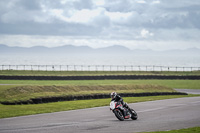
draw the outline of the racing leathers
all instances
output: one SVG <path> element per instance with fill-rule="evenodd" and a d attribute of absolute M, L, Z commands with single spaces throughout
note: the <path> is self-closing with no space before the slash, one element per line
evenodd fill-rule
<path fill-rule="evenodd" d="M 128 108 L 128 106 L 127 105 L 119 95 L 117 95 L 112 99 L 111 100 L 111 101 L 118 102 L 120 102 L 123 106 L 124 107 Z"/>
<path fill-rule="evenodd" d="M 118 102 L 119 102 L 124 106 L 122 107 L 126 107 L 128 110 L 129 107 L 128 106 L 119 95 L 117 95 L 112 99 L 111 100 L 111 101 Z M 126 116 L 126 112 L 124 108 L 123 112 L 124 118 Z"/>

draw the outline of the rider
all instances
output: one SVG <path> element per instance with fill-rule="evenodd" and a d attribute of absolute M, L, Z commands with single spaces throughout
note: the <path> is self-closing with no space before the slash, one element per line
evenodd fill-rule
<path fill-rule="evenodd" d="M 116 92 L 113 92 L 109 95 L 111 95 L 111 101 L 120 102 L 123 106 L 124 107 L 128 108 L 128 106 L 119 95 L 118 96 Z"/>

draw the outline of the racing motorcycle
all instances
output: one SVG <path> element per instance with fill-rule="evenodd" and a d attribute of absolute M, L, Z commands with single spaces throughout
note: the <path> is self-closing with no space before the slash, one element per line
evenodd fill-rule
<path fill-rule="evenodd" d="M 120 103 L 122 102 L 117 102 L 111 101 L 110 104 L 110 110 L 112 110 L 112 111 L 115 115 L 120 121 L 124 121 L 124 119 L 128 119 L 131 118 L 133 120 L 137 120 L 138 116 L 136 112 L 132 109 L 128 107 L 128 104 L 127 107 L 122 107 L 124 106 Z"/>

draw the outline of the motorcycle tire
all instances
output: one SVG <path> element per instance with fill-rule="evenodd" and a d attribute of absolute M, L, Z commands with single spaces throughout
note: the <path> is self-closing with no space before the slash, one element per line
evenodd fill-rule
<path fill-rule="evenodd" d="M 132 116 L 131 117 L 132 120 L 137 120 L 138 119 L 138 115 L 137 114 L 133 109 L 129 109 L 129 113 L 130 112 Z"/>
<path fill-rule="evenodd" d="M 119 110 L 115 110 L 113 111 L 115 115 L 120 121 L 124 121 L 124 118 L 122 112 Z"/>

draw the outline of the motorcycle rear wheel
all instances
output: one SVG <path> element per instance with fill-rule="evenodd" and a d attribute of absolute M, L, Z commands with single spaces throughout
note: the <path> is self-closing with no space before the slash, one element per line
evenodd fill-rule
<path fill-rule="evenodd" d="M 115 110 L 113 111 L 115 115 L 120 121 L 124 121 L 124 118 L 122 112 L 119 110 Z"/>

